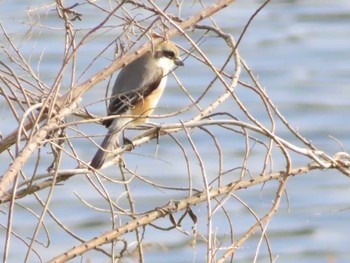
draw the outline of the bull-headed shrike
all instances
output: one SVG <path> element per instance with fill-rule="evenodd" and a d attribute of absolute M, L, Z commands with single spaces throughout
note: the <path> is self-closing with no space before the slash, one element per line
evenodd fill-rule
<path fill-rule="evenodd" d="M 175 65 L 179 66 L 183 66 L 183 62 L 179 56 L 179 52 L 175 44 L 169 41 L 165 41 L 154 47 L 153 51 L 148 52 L 125 67 L 121 70 L 115 82 L 109 102 L 108 115 L 132 115 L 135 117 L 117 117 L 113 119 L 108 119 L 102 122 L 109 130 L 96 154 L 91 161 L 90 166 L 96 169 L 100 169 L 108 155 L 112 153 L 113 149 L 118 145 L 119 134 L 127 127 L 147 122 L 147 118 L 154 110 L 161 96 L 166 85 L 167 77 L 170 71 Z"/>

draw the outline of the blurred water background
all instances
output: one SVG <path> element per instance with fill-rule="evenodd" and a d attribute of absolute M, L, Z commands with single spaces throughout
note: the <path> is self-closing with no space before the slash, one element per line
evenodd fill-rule
<path fill-rule="evenodd" d="M 342 149 L 331 136 L 339 140 L 346 151 L 350 148 L 349 132 L 350 66 L 350 2 L 346 0 L 295 0 L 285 1 L 272 1 L 252 22 L 239 46 L 239 52 L 257 76 L 271 98 L 289 122 L 318 147 L 332 155 Z M 291 178 L 287 185 L 289 201 L 284 200 L 278 212 L 269 223 L 268 235 L 273 254 L 279 257 L 277 262 L 350 262 L 350 179 L 334 171 L 317 171 L 309 174 Z M 107 207 L 105 203 L 79 175 L 56 189 L 51 207 L 56 215 L 83 238 L 89 239 L 110 228 L 109 214 L 91 213 L 91 209 L 78 202 L 75 192 L 96 206 Z M 158 152 L 158 158 L 154 158 L 156 143 L 151 143 L 125 156 L 128 166 L 141 172 L 144 177 L 161 184 L 187 187 L 187 176 L 184 172 L 184 160 L 170 139 L 162 139 Z M 205 244 L 197 243 L 196 254 L 188 244 L 190 238 L 176 231 L 168 232 L 148 230 L 145 236 L 147 242 L 159 245 L 146 250 L 145 257 L 147 262 L 204 262 Z M 55 34 L 55 30 L 45 31 L 40 37 L 40 41 L 23 41 L 20 46 L 23 53 L 38 58 L 44 51 L 44 56 L 40 65 L 40 76 L 50 84 L 57 72 L 62 50 L 62 34 Z M 20 37 L 22 32 L 29 29 L 28 18 L 25 11 L 43 5 L 46 1 L 14 1 L 0 2 L 0 21 L 13 38 Z M 238 1 L 214 17 L 215 21 L 228 33 L 238 37 L 249 18 L 262 2 L 247 0 Z M 205 85 L 212 75 L 202 72 L 194 60 L 188 59 L 184 68 L 180 68 L 175 72 L 189 92 L 195 97 L 201 94 L 201 85 Z M 260 186 L 236 194 L 261 214 L 270 206 L 275 194 L 277 183 L 267 183 L 262 190 Z M 168 197 L 164 198 L 161 192 L 139 181 L 132 186 L 139 212 L 164 204 Z M 167 113 L 175 111 L 189 103 L 177 86 L 175 80 L 171 77 L 166 91 L 160 102 L 157 113 Z M 113 40 L 113 31 L 107 32 L 95 39 L 79 53 L 78 62 L 84 70 L 94 56 Z M 41 253 L 46 259 L 77 244 L 77 241 L 68 240 L 66 234 L 47 220 L 54 237 L 52 246 Z M 89 110 L 96 114 L 105 115 L 104 103 L 88 104 L 103 98 L 106 82 L 102 82 L 85 95 L 82 105 L 89 105 Z M 239 204 L 232 203 L 231 212 L 236 235 L 242 234 L 244 227 L 254 222 L 252 216 Z M 14 230 L 32 236 L 34 219 L 24 210 L 15 209 Z M 206 156 L 206 168 L 208 173 L 217 171 L 216 154 L 198 134 L 193 135 L 203 156 Z M 237 92 L 250 110 L 259 120 L 268 122 L 263 113 L 262 104 L 257 104 L 255 98 L 241 88 Z M 223 53 L 215 39 L 208 37 L 202 48 L 214 62 L 223 60 Z M 237 253 L 236 262 L 251 262 L 256 249 L 257 233 L 256 240 L 250 240 Z M 244 145 L 232 144 L 228 154 L 232 160 L 225 163 L 226 170 L 240 165 Z M 95 149 L 87 140 L 80 140 L 76 146 L 81 158 L 87 161 L 93 156 Z M 6 135 L 14 129 L 7 110 L 1 101 L 1 134 Z M 97 12 L 82 8 L 84 27 L 94 26 L 102 19 Z M 112 58 L 106 56 L 81 76 L 79 83 L 111 63 Z M 62 26 L 53 10 L 42 14 L 42 21 L 53 28 Z M 23 256 L 16 248 L 17 240 L 13 238 L 9 262 L 20 262 Z M 90 124 L 80 128 L 89 134 L 102 134 L 106 131 L 97 125 Z M 252 160 L 257 161 L 256 167 L 251 163 L 250 169 L 254 172 L 260 171 L 263 155 L 256 154 Z M 36 202 L 30 198 L 20 201 L 36 211 L 41 211 Z M 197 206 L 195 213 L 206 222 L 205 206 Z M 90 252 L 91 262 L 107 262 L 106 258 L 100 258 L 98 253 Z M 284 138 L 293 142 L 294 138 L 282 127 L 277 133 Z M 258 262 L 268 262 L 267 250 L 263 245 Z M 296 156 L 292 163 L 295 167 L 306 164 L 306 159 Z M 275 159 L 273 164 L 276 171 L 284 167 L 284 160 Z M 227 227 L 226 217 L 215 217 L 218 226 Z M 1 155 L 1 173 L 7 168 L 8 157 Z M 3 250 L 4 229 L 0 230 L 0 254 Z M 194 178 L 194 186 L 201 190 L 202 178 Z M 180 117 L 184 120 L 190 119 L 194 112 L 190 111 Z M 179 120 L 179 116 L 159 121 L 165 123 Z M 186 45 L 185 40 L 178 37 L 174 40 L 181 45 Z M 183 18 L 194 10 L 183 8 Z M 65 162 L 62 168 L 72 168 L 73 162 Z M 6 223 L 7 215 L 0 215 L 1 223 Z M 199 223 L 199 229 L 205 233 L 205 223 Z M 174 191 L 174 199 L 184 197 Z M 221 139 L 226 135 L 215 134 Z M 218 229 L 221 236 L 225 231 Z M 167 225 L 168 221 L 159 224 Z"/>

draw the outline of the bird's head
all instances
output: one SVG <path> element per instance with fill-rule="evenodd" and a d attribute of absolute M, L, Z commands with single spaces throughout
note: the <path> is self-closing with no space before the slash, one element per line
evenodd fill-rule
<path fill-rule="evenodd" d="M 175 65 L 178 66 L 183 66 L 184 64 L 180 57 L 179 52 L 176 46 L 173 42 L 168 41 L 164 41 L 156 46 L 154 50 L 154 56 L 158 61 L 158 62 L 162 67 L 168 71 Z"/>

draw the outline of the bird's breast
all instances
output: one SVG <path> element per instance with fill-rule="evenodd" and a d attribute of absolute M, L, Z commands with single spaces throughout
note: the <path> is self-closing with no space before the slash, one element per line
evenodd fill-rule
<path fill-rule="evenodd" d="M 142 99 L 131 109 L 131 113 L 134 115 L 138 115 L 141 117 L 134 121 L 134 124 L 138 124 L 143 123 L 148 121 L 148 120 L 147 116 L 151 115 L 157 105 L 158 102 L 164 90 L 166 84 L 167 78 L 167 76 L 164 76 L 161 81 L 158 87 L 152 92 L 147 96 Z"/>

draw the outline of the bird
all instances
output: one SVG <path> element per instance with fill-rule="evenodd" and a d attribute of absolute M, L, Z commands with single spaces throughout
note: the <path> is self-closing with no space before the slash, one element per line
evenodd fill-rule
<path fill-rule="evenodd" d="M 112 152 L 119 143 L 120 133 L 127 127 L 134 126 L 148 121 L 148 117 L 154 110 L 162 94 L 167 82 L 167 76 L 175 66 L 183 66 L 184 64 L 180 57 L 178 49 L 172 41 L 165 40 L 146 53 L 123 68 L 118 75 L 114 84 L 111 95 L 109 99 L 109 103 L 107 111 L 107 115 L 120 115 L 120 117 L 105 120 L 101 123 L 108 128 L 108 132 L 99 148 L 90 163 L 90 167 L 96 169 L 100 169 L 103 165 L 106 159 Z M 123 115 L 129 115 L 129 117 L 123 117 Z"/>

